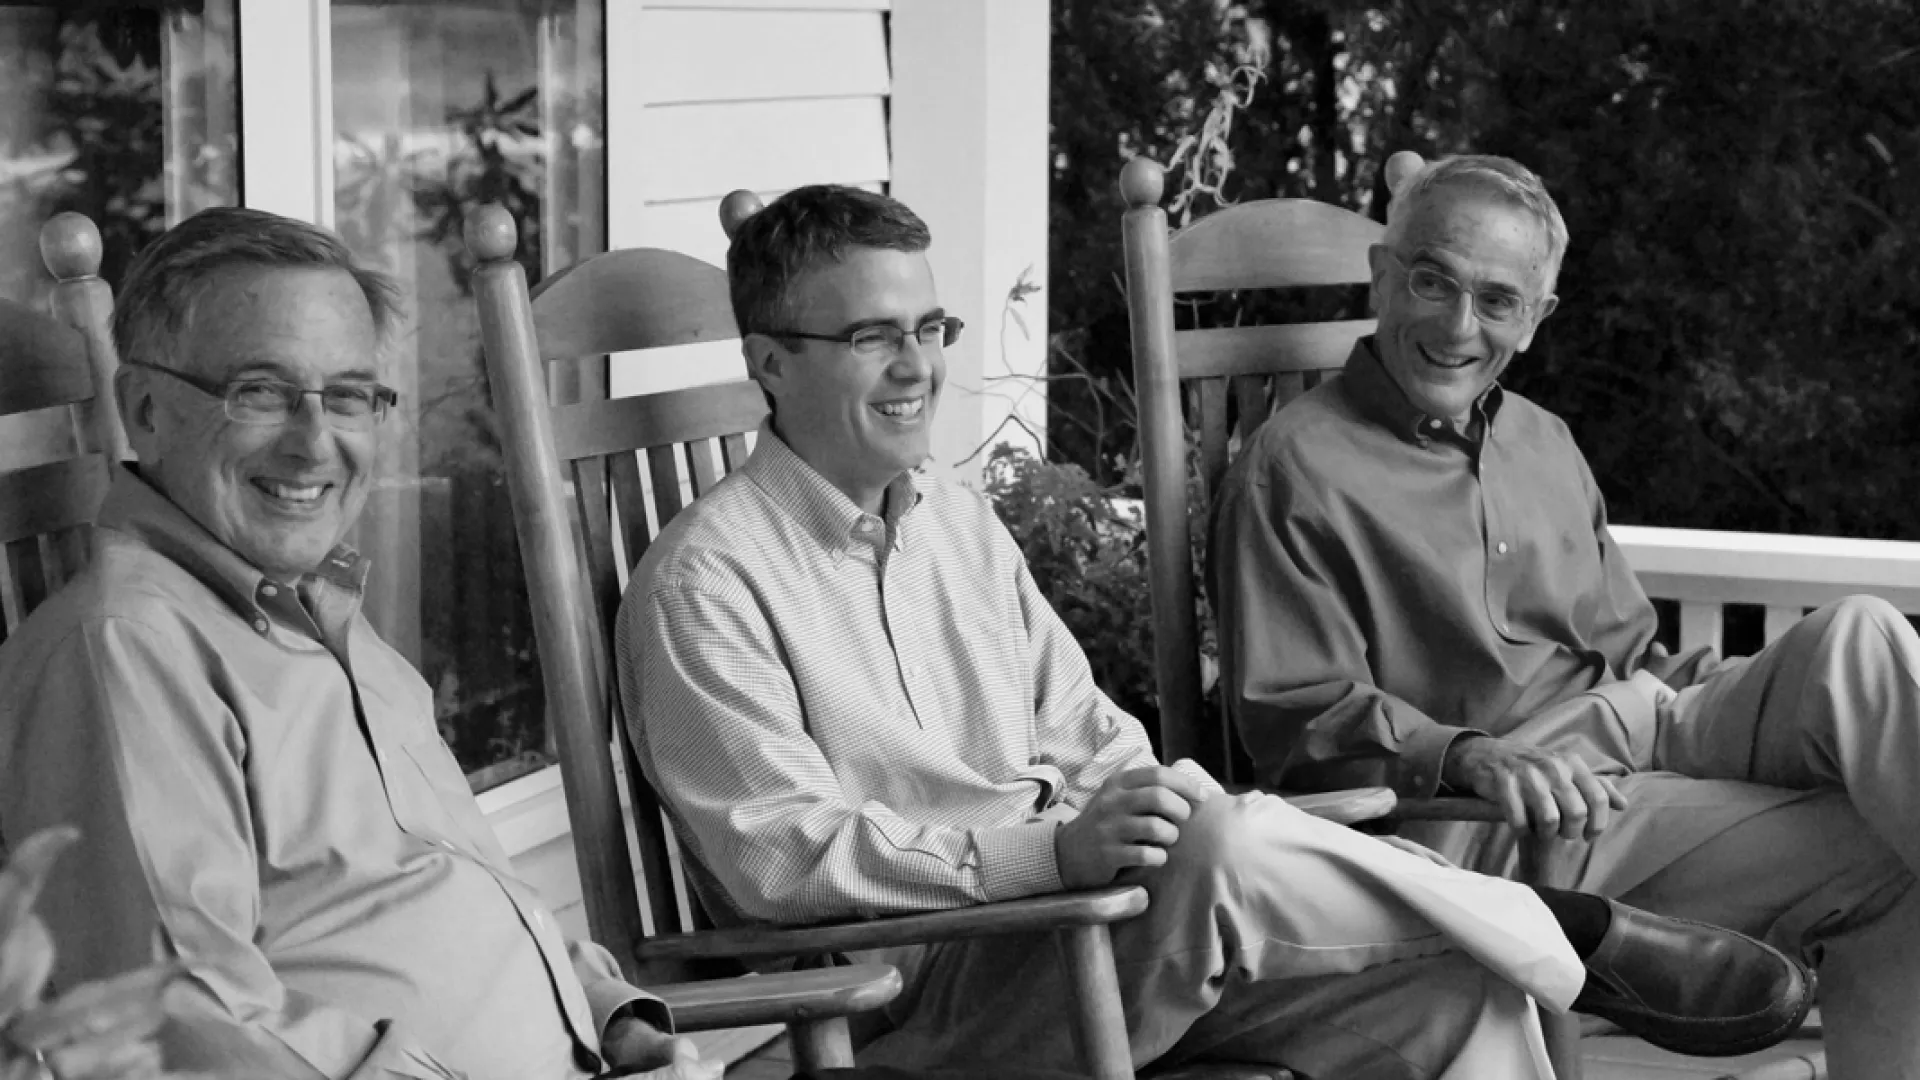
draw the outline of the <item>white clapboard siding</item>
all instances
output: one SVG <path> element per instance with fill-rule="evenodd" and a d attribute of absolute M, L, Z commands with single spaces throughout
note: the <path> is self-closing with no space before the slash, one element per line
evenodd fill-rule
<path fill-rule="evenodd" d="M 893 0 L 676 0 L 671 2 L 649 4 L 649 10 L 837 10 L 889 11 Z"/>
<path fill-rule="evenodd" d="M 639 214 L 640 232 L 646 237 L 645 246 L 661 248 L 680 252 L 724 269 L 728 242 L 719 223 L 720 195 L 696 199 L 653 203 L 644 206 Z M 783 195 L 785 189 L 763 189 L 755 190 L 764 203 Z M 876 180 L 852 184 L 879 193 L 885 185 Z"/>
<path fill-rule="evenodd" d="M 608 0 L 608 106 L 609 244 L 614 247 L 659 247 L 724 266 L 727 242 L 719 225 L 718 206 L 727 193 L 744 187 L 769 200 L 796 186 L 829 181 L 883 190 L 891 178 L 887 101 L 891 83 L 887 30 L 889 0 L 687 0 L 667 3 Z M 728 343 L 613 357 L 609 380 L 615 396 L 648 393 L 745 377 L 737 345 Z"/>
<path fill-rule="evenodd" d="M 638 43 L 641 89 L 646 101 L 659 104 L 790 99 L 808 97 L 883 97 L 889 88 L 884 22 L 871 11 L 820 11 L 649 9 L 644 20 L 645 34 Z M 717 62 L 715 45 L 725 51 L 726 62 Z"/>
<path fill-rule="evenodd" d="M 887 180 L 889 171 L 885 99 L 880 96 L 845 97 L 649 106 L 641 119 L 640 136 L 645 144 L 660 148 L 661 158 L 639 177 L 638 193 L 649 203 L 724 195 L 733 189 L 780 190 L 815 182 L 858 183 Z"/>

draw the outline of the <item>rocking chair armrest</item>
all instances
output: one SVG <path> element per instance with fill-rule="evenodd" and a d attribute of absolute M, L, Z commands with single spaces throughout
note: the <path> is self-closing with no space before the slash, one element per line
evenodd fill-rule
<path fill-rule="evenodd" d="M 1397 808 L 1405 805 L 1389 787 L 1365 787 L 1324 792 L 1304 793 L 1282 793 L 1282 797 L 1296 808 L 1316 817 L 1344 825 L 1394 816 Z"/>
<path fill-rule="evenodd" d="M 1498 804 L 1476 796 L 1445 796 L 1423 799 L 1402 799 L 1387 817 L 1397 821 L 1461 821 L 1502 822 L 1506 820 L 1505 813 Z"/>
<path fill-rule="evenodd" d="M 636 944 L 634 954 L 642 962 L 669 959 L 722 958 L 746 959 L 856 951 L 905 945 L 1048 931 L 1065 927 L 1112 923 L 1136 916 L 1147 908 L 1147 891 L 1137 886 L 1110 886 L 1104 888 L 1056 893 L 934 912 L 802 927 L 749 926 L 646 938 Z"/>
<path fill-rule="evenodd" d="M 690 1032 L 847 1016 L 877 1008 L 893 1000 L 903 988 L 898 970 L 886 964 L 862 964 L 654 986 L 649 990 L 667 1005 L 677 1031 Z"/>

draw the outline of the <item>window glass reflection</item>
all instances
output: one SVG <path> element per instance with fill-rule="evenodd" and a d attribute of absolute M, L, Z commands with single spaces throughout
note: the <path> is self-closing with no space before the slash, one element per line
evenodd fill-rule
<path fill-rule="evenodd" d="M 520 225 L 520 259 L 531 280 L 603 248 L 600 4 L 594 0 L 464 0 L 433 4 L 335 3 L 331 8 L 336 228 L 360 256 L 395 274 L 410 297 L 414 324 L 392 352 L 388 379 L 402 397 L 384 429 L 386 469 L 355 542 L 375 559 L 376 583 L 368 613 L 383 634 L 418 664 L 434 691 L 439 726 L 479 790 L 552 761 L 528 605 L 486 386 L 461 225 L 467 212 L 485 202 L 502 202 Z M 569 371 L 557 391 L 570 396 L 601 391 Z"/>
<path fill-rule="evenodd" d="M 52 215 L 72 209 L 93 218 L 103 235 L 103 278 L 115 283 L 136 253 L 169 225 L 207 206 L 235 204 L 239 192 L 233 0 L 197 0 L 137 5 L 0 4 L 0 296 L 41 304 L 52 284 L 38 255 L 37 230 Z"/>

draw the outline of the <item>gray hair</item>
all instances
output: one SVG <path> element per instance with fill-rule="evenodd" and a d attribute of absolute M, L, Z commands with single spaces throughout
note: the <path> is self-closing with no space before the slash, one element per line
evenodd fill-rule
<path fill-rule="evenodd" d="M 1548 236 L 1548 256 L 1547 293 L 1552 294 L 1570 237 L 1563 217 L 1541 179 L 1528 168 L 1508 158 L 1490 155 L 1456 155 L 1427 163 L 1391 197 L 1384 240 L 1389 246 L 1397 245 L 1416 210 L 1442 188 L 1467 188 L 1493 196 L 1526 212 L 1544 227 Z"/>
<path fill-rule="evenodd" d="M 112 340 L 121 360 L 177 369 L 172 350 L 173 339 L 192 324 L 197 304 L 203 299 L 214 276 L 230 267 L 339 269 L 351 275 L 367 301 L 380 342 L 385 345 L 401 321 L 400 290 L 389 276 L 358 264 L 345 244 L 334 233 L 301 221 L 254 209 L 224 207 L 205 210 L 172 227 L 140 253 L 128 270 L 117 298 L 112 323 Z"/>

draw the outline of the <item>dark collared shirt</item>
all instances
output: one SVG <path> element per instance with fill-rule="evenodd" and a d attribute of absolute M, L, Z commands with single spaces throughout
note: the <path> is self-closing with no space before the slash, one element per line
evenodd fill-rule
<path fill-rule="evenodd" d="M 1214 552 L 1226 698 L 1263 783 L 1318 787 L 1386 783 L 1407 797 L 1433 794 L 1447 746 L 1467 728 L 1499 736 L 1544 707 L 1626 677 L 1647 664 L 1656 628 L 1655 612 L 1607 530 L 1603 499 L 1564 422 L 1531 402 L 1495 386 L 1482 397 L 1467 433 L 1419 411 L 1392 380 L 1366 337 L 1357 345 L 1343 373 L 1303 396 L 1255 433 L 1223 484 Z"/>
<path fill-rule="evenodd" d="M 83 842 L 57 866 L 40 905 L 59 943 L 58 982 L 68 986 L 166 957 L 180 957 L 213 1009 L 288 1047 L 325 1075 L 438 1076 L 433 1059 L 478 1079 L 578 1077 L 595 1068 L 600 1026 L 619 1006 L 639 999 L 604 949 L 568 943 L 533 889 L 518 879 L 435 726 L 430 688 L 359 614 L 367 562 L 342 547 L 293 589 L 265 577 L 130 470 L 120 471 L 101 511 L 89 568 L 36 612 L 0 652 L 0 824 L 11 842 L 58 821 L 79 825 Z"/>

